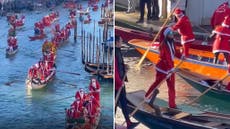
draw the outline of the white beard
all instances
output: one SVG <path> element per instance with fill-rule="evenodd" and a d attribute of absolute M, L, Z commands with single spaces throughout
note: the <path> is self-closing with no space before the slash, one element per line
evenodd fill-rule
<path fill-rule="evenodd" d="M 95 89 L 96 87 L 96 82 L 93 82 L 92 85 Z"/>

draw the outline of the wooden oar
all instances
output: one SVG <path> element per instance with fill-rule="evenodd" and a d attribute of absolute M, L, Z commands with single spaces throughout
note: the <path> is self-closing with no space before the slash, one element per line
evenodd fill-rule
<path fill-rule="evenodd" d="M 178 4 L 179 4 L 180 0 L 178 0 L 175 6 L 172 10 L 167 18 L 163 24 L 161 28 L 156 35 L 151 43 L 151 44 L 147 49 L 141 58 L 139 62 L 136 66 L 136 69 L 139 70 L 140 70 L 140 67 L 148 53 L 149 52 L 152 45 L 153 44 L 154 44 L 156 40 L 160 34 L 160 33 L 164 27 L 165 27 L 167 23 L 174 11 Z"/>
<path fill-rule="evenodd" d="M 69 96 L 67 97 L 66 97 L 54 100 L 50 100 L 43 103 L 49 103 L 59 101 L 67 99 L 68 99 L 76 96 Z"/>
<path fill-rule="evenodd" d="M 13 81 L 6 82 L 5 85 L 10 86 L 12 86 L 10 85 L 16 82 L 25 82 L 21 80 L 11 80 Z"/>
<path fill-rule="evenodd" d="M 210 32 L 204 28 L 200 26 L 195 26 L 197 27 L 206 33 L 210 35 L 212 33 Z"/>
<path fill-rule="evenodd" d="M 116 107 L 118 100 L 120 96 L 121 91 L 124 86 L 125 85 L 122 85 L 119 89 L 115 98 L 115 107 Z M 126 71 L 122 80 L 122 84 L 124 84 L 125 79 L 127 74 L 127 71 Z"/>
<path fill-rule="evenodd" d="M 65 71 L 56 70 L 58 71 L 56 72 L 60 72 L 69 74 L 76 75 L 80 75 L 80 73 L 71 72 Z"/>
<path fill-rule="evenodd" d="M 78 86 L 76 84 L 68 83 L 60 79 L 56 79 L 62 82 L 61 83 L 65 84 L 76 87 Z"/>
<path fill-rule="evenodd" d="M 228 78 L 230 74 L 228 72 L 222 79 L 218 81 L 207 89 L 199 96 L 197 97 L 193 100 L 188 103 L 188 105 L 190 105 L 197 101 L 198 99 L 204 95 L 209 91 L 219 84 L 221 82 L 227 78 Z"/>
<path fill-rule="evenodd" d="M 171 73 L 168 74 L 165 78 L 166 79 L 164 79 L 160 82 L 156 88 L 156 89 L 160 88 L 158 87 L 161 86 L 162 83 L 169 78 L 172 74 L 176 72 L 179 67 L 183 62 L 185 60 L 181 60 Z M 145 102 L 145 100 L 143 100 L 143 101 L 138 104 L 138 105 L 134 110 L 129 116 L 130 117 L 132 117 L 140 108 Z M 151 95 L 152 95 L 154 91 L 152 93 L 147 96 L 148 99 Z M 123 126 L 125 124 L 125 120 L 122 124 Z"/>

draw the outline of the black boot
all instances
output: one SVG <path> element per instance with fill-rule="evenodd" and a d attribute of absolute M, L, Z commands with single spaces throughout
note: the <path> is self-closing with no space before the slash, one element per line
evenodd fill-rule
<path fill-rule="evenodd" d="M 161 116 L 161 112 L 159 106 L 155 105 L 154 106 L 154 102 L 156 98 L 157 94 L 159 94 L 159 90 L 157 89 L 153 91 L 153 94 L 149 103 L 150 106 L 154 109 L 157 116 Z"/>

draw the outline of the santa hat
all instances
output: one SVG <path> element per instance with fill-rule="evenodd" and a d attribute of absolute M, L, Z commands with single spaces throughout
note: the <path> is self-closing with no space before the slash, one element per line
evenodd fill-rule
<path fill-rule="evenodd" d="M 222 24 L 223 27 L 225 27 L 229 28 L 230 26 L 230 17 L 228 16 L 226 16 Z"/>
<path fill-rule="evenodd" d="M 177 8 L 175 9 L 173 14 L 178 17 L 182 17 L 184 15 L 181 9 L 179 8 Z"/>

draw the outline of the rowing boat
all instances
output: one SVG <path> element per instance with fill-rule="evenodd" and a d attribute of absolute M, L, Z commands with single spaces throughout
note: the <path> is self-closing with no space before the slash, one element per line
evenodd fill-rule
<path fill-rule="evenodd" d="M 190 113 L 182 111 L 177 109 L 173 109 L 165 107 L 159 107 L 159 109 L 161 113 L 161 115 L 156 115 L 156 113 L 154 109 L 146 103 L 140 106 L 139 105 L 144 99 L 144 97 L 145 91 L 141 90 L 142 91 L 138 91 L 132 92 L 127 94 L 128 103 L 127 108 L 128 108 L 128 112 L 131 113 L 136 107 L 140 107 L 138 111 L 134 114 L 134 118 L 141 122 L 148 127 L 154 129 L 229 129 L 230 127 L 230 115 L 226 115 L 217 113 L 209 112 L 204 112 Z"/>
<path fill-rule="evenodd" d="M 180 69 L 178 73 L 183 79 L 193 87 L 202 93 L 206 90 L 210 88 L 210 86 L 214 85 L 218 81 L 211 78 L 206 77 L 202 75 L 196 74 L 190 71 L 182 69 Z M 229 100 L 230 96 L 230 91 L 225 88 L 226 85 L 222 84 L 220 84 L 213 88 L 205 94 L 211 97 L 218 98 L 218 99 L 230 102 Z"/>
<path fill-rule="evenodd" d="M 53 69 L 47 77 L 46 77 L 42 82 L 40 78 L 32 78 L 28 76 L 26 79 L 26 86 L 29 88 L 27 89 L 31 89 L 35 90 L 43 88 L 47 86 L 50 81 L 54 78 L 56 72 L 56 68 L 54 67 Z"/>
<path fill-rule="evenodd" d="M 29 36 L 30 41 L 39 40 L 41 40 L 45 38 L 46 36 L 46 34 L 40 34 L 42 35 Z"/>
<path fill-rule="evenodd" d="M 179 68 L 183 68 L 194 72 L 195 73 L 206 76 L 213 79 L 218 80 L 228 73 L 227 71 L 227 67 L 223 62 L 219 60 L 219 64 L 212 64 L 214 56 L 211 52 L 202 50 L 194 49 L 190 48 L 189 51 L 191 58 L 186 58 L 180 66 Z M 133 46 L 136 50 L 142 54 L 144 54 L 147 49 L 150 48 L 148 54 L 147 52 L 146 58 L 150 60 L 153 64 L 156 64 L 159 59 L 159 52 L 157 46 L 156 49 L 154 45 L 158 42 L 154 43 L 152 47 L 151 44 L 152 41 L 150 41 L 137 39 L 133 39 L 128 42 L 129 45 Z M 176 66 L 181 60 L 181 59 L 177 57 L 175 58 L 174 59 L 174 65 Z M 230 82 L 230 78 L 229 78 L 225 80 Z M 178 48 L 176 48 L 176 51 L 179 51 Z"/>
<path fill-rule="evenodd" d="M 6 51 L 6 56 L 11 56 L 17 53 L 18 49 L 18 46 L 14 46 L 16 47 L 11 47 L 13 48 L 9 47 L 7 48 Z"/>
<path fill-rule="evenodd" d="M 152 41 L 153 39 L 156 35 L 153 35 L 152 32 L 146 32 L 132 29 L 128 28 L 121 27 L 117 26 L 115 26 L 115 33 L 120 36 L 122 37 L 120 38 L 122 38 L 124 42 L 129 42 L 127 41 L 131 40 L 135 38 L 136 39 L 140 39 L 145 40 Z M 200 50 L 207 51 L 211 52 L 212 50 L 212 41 L 208 41 L 196 40 L 192 43 L 191 44 L 190 48 Z M 175 45 L 179 47 L 181 47 L 180 38 L 175 36 L 176 37 L 175 40 Z"/>
<path fill-rule="evenodd" d="M 74 106 L 74 102 L 69 109 L 65 109 L 66 117 L 66 123 L 65 128 L 68 129 L 97 129 L 100 119 L 101 113 L 101 109 L 99 105 L 98 107 L 98 103 L 93 103 L 91 99 L 84 98 L 86 99 L 82 100 L 79 100 L 84 102 L 80 102 L 77 104 L 82 103 L 83 103 L 82 107 L 84 108 L 79 109 L 79 104 L 78 106 Z M 89 103 L 90 100 L 92 103 L 91 107 L 96 108 L 96 109 L 93 115 L 89 115 L 92 114 L 87 110 L 90 109 L 86 107 L 90 105 L 90 101 Z M 79 110 L 83 110 L 84 111 L 79 111 Z M 91 110 L 93 109 L 91 108 L 90 108 Z M 90 94 L 86 95 L 87 96 Z M 77 116 L 75 115 L 78 114 Z M 100 102 L 99 100 L 98 102 Z"/>

